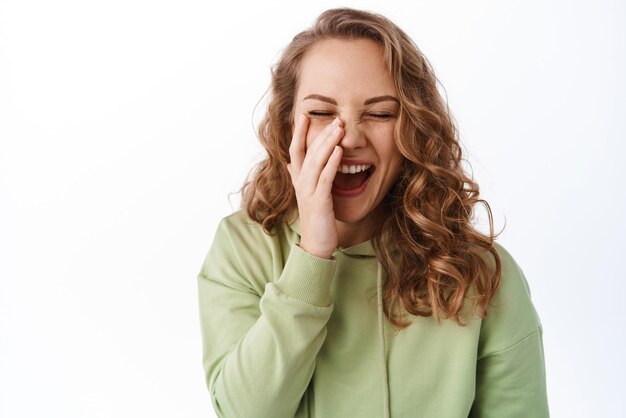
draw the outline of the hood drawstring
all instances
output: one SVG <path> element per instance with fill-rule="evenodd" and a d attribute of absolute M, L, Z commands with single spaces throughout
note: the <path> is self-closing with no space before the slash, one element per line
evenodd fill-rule
<path fill-rule="evenodd" d="M 384 322 L 383 302 L 382 293 L 382 266 L 379 261 L 378 265 L 377 280 L 378 319 L 379 343 L 382 375 L 383 381 L 383 396 L 384 418 L 390 418 L 389 394 L 389 390 L 387 366 L 385 347 Z"/>

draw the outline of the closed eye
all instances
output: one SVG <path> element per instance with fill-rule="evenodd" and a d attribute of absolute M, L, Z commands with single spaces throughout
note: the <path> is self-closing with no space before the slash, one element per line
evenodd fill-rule
<path fill-rule="evenodd" d="M 333 113 L 329 112 L 310 111 L 307 113 L 311 116 L 324 117 L 330 116 L 333 116 Z"/>
<path fill-rule="evenodd" d="M 390 114 L 370 114 L 368 115 L 378 119 L 384 120 L 388 120 L 394 117 L 396 115 Z"/>

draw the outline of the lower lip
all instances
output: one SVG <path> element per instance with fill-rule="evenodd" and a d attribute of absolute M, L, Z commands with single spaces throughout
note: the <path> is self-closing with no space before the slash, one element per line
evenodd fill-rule
<path fill-rule="evenodd" d="M 338 189 L 333 185 L 331 192 L 332 195 L 338 197 L 354 197 L 358 196 L 363 193 L 367 186 L 373 174 L 373 172 L 366 180 L 363 184 L 355 188 L 351 189 Z"/>

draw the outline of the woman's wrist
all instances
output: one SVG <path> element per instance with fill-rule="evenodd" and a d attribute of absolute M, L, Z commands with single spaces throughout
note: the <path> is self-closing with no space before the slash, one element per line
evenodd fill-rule
<path fill-rule="evenodd" d="M 332 259 L 332 256 L 333 252 L 323 251 L 325 250 L 319 250 L 309 246 L 305 243 L 299 242 L 301 243 L 297 244 L 300 248 L 309 254 L 320 258 L 328 259 Z"/>

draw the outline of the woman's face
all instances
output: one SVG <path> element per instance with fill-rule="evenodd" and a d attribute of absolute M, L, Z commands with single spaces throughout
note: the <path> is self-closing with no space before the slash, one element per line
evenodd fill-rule
<path fill-rule="evenodd" d="M 346 174 L 338 172 L 333 183 L 333 206 L 336 219 L 345 223 L 371 226 L 375 216 L 374 212 L 398 176 L 403 158 L 394 143 L 394 131 L 400 106 L 393 80 L 384 65 L 382 47 L 370 40 L 361 39 L 355 40 L 328 39 L 314 43 L 303 57 L 298 78 L 298 89 L 295 96 L 294 113 L 296 117 L 301 113 L 307 114 L 310 119 L 306 142 L 307 150 L 324 127 L 338 117 L 343 121 L 345 133 L 339 144 L 343 149 L 341 166 L 362 166 L 370 166 L 366 173 Z"/>

